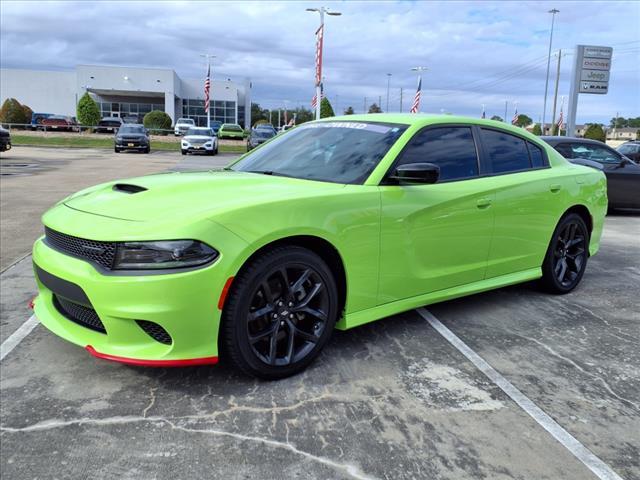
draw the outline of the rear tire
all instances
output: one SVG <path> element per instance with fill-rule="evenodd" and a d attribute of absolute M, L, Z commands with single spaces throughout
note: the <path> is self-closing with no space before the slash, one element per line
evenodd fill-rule
<path fill-rule="evenodd" d="M 281 379 L 295 374 L 306 368 L 318 355 L 331 336 L 338 314 L 339 297 L 335 280 L 330 269 L 318 255 L 304 248 L 296 246 L 284 246 L 271 249 L 247 264 L 235 278 L 224 306 L 220 336 L 220 345 L 225 355 L 241 370 L 247 374 L 267 380 Z"/>
<path fill-rule="evenodd" d="M 149 154 L 150 152 L 150 146 L 147 146 L 145 150 L 144 151 L 145 154 Z"/>
<path fill-rule="evenodd" d="M 565 294 L 571 292 L 580 282 L 586 268 L 588 258 L 589 232 L 587 226 L 580 215 L 572 213 L 563 217 L 558 224 L 552 236 L 542 267 L 543 276 L 541 280 L 542 287 L 548 292 L 558 294 Z"/>

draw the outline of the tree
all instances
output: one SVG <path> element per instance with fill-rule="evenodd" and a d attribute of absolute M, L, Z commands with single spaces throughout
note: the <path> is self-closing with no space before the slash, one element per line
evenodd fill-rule
<path fill-rule="evenodd" d="M 336 116 L 330 102 L 328 98 L 327 97 L 323 97 L 321 101 L 320 108 L 320 118 L 324 118 Z"/>
<path fill-rule="evenodd" d="M 92 126 L 97 125 L 100 120 L 100 110 L 97 104 L 89 94 L 87 91 L 79 101 L 77 107 L 77 120 L 81 125 Z"/>
<path fill-rule="evenodd" d="M 30 122 L 30 116 L 28 120 L 25 117 L 25 112 L 21 104 L 14 98 L 7 98 L 0 109 L 0 119 L 3 123 L 20 124 L 24 124 Z"/>
<path fill-rule="evenodd" d="M 542 131 L 541 127 L 539 123 L 536 123 L 533 128 L 532 133 L 535 135 L 540 136 L 542 135 Z"/>
<path fill-rule="evenodd" d="M 500 116 L 494 115 L 489 119 L 496 121 L 503 122 L 503 120 Z"/>
<path fill-rule="evenodd" d="M 348 106 L 344 111 L 344 115 L 352 115 L 354 114 L 354 110 L 352 106 Z"/>
<path fill-rule="evenodd" d="M 32 109 L 28 106 L 23 104 L 22 107 L 24 119 L 24 123 L 30 123 L 33 113 Z"/>
<path fill-rule="evenodd" d="M 157 109 L 146 114 L 143 119 L 143 124 L 145 128 L 149 129 L 151 134 L 166 134 L 165 130 L 170 130 L 172 123 L 171 117 L 166 113 Z"/>
<path fill-rule="evenodd" d="M 255 127 L 258 121 L 263 120 L 268 121 L 269 115 L 269 111 L 266 109 L 262 109 L 259 104 L 255 103 L 251 103 L 251 119 Z"/>
<path fill-rule="evenodd" d="M 369 108 L 368 113 L 382 113 L 382 109 L 375 103 L 373 103 Z"/>
<path fill-rule="evenodd" d="M 515 125 L 521 127 L 525 127 L 529 125 L 533 122 L 531 118 L 528 116 L 524 114 L 519 114 L 516 121 Z"/>
<path fill-rule="evenodd" d="M 604 143 L 606 139 L 604 130 L 600 124 L 589 124 L 584 134 L 584 138 L 598 140 Z"/>

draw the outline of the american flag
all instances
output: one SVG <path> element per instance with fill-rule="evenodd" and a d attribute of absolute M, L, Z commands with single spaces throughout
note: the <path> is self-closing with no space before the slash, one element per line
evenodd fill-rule
<path fill-rule="evenodd" d="M 557 124 L 558 128 L 558 132 L 560 132 L 564 127 L 563 115 L 563 111 L 562 106 L 561 108 L 558 121 Z"/>
<path fill-rule="evenodd" d="M 316 69 L 315 82 L 316 86 L 320 85 L 322 80 L 322 64 L 323 42 L 323 25 L 321 25 L 316 32 L 317 39 L 316 46 L 316 53 L 315 57 L 316 65 L 315 64 Z"/>
<path fill-rule="evenodd" d="M 410 113 L 417 113 L 419 109 L 420 100 L 421 96 L 421 78 L 420 78 L 416 93 L 414 99 L 412 106 L 410 110 Z"/>
<path fill-rule="evenodd" d="M 204 83 L 204 89 L 205 103 L 204 108 L 205 112 L 208 112 L 210 104 L 210 66 L 208 66 L 208 69 L 207 76 Z"/>
<path fill-rule="evenodd" d="M 512 125 L 517 125 L 518 120 L 518 116 L 517 107 L 516 107 L 512 121 L 511 120 Z"/>
<path fill-rule="evenodd" d="M 314 108 L 315 109 L 317 105 L 317 94 L 314 94 L 313 98 L 312 96 L 311 104 L 312 108 Z M 321 92 L 321 98 L 325 97 L 324 96 L 323 92 L 322 94 Z"/>

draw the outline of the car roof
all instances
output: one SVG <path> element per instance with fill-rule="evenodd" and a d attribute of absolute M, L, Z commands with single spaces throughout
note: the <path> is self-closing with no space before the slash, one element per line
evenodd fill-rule
<path fill-rule="evenodd" d="M 589 144 L 602 145 L 607 145 L 603 142 L 598 140 L 582 138 L 577 137 L 555 136 L 540 136 L 541 139 L 551 144 L 557 144 L 563 142 L 569 142 Z"/>

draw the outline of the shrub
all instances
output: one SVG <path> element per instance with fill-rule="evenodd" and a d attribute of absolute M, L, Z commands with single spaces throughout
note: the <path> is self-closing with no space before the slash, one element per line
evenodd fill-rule
<path fill-rule="evenodd" d="M 536 123 L 533 128 L 532 133 L 537 136 L 543 135 L 542 134 L 542 130 L 540 124 Z"/>
<path fill-rule="evenodd" d="M 143 119 L 143 123 L 144 127 L 148 129 L 151 134 L 167 134 L 167 132 L 161 130 L 170 130 L 172 123 L 171 117 L 166 113 L 162 111 L 156 110 L 150 112 L 145 115 Z"/>
<path fill-rule="evenodd" d="M 323 97 L 321 101 L 320 108 L 320 118 L 324 118 L 336 116 L 330 102 L 327 97 Z"/>
<path fill-rule="evenodd" d="M 100 111 L 98 105 L 86 91 L 79 101 L 77 107 L 77 120 L 81 125 L 92 126 L 97 125 L 100 120 Z"/>
<path fill-rule="evenodd" d="M 22 124 L 29 123 L 31 119 L 29 115 L 28 121 L 25 117 L 25 111 L 20 103 L 14 98 L 7 98 L 0 109 L 0 121 L 3 123 Z"/>
<path fill-rule="evenodd" d="M 584 137 L 585 138 L 597 140 L 604 142 L 606 141 L 605 133 L 601 125 L 597 124 L 589 124 L 585 132 Z"/>
<path fill-rule="evenodd" d="M 255 127 L 261 124 L 267 124 L 269 123 L 268 120 L 264 119 L 259 119 L 254 123 L 254 127 Z"/>

